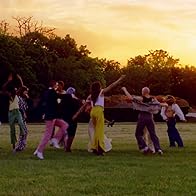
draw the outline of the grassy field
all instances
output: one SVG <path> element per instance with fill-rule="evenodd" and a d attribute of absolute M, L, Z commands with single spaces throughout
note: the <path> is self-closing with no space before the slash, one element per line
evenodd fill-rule
<path fill-rule="evenodd" d="M 113 139 L 113 150 L 101 158 L 91 154 L 86 151 L 88 141 L 87 124 L 79 124 L 77 134 L 73 145 L 73 149 L 72 153 L 66 153 L 61 149 L 57 149 L 47 146 L 44 155 L 45 159 L 41 161 L 32 155 L 42 135 L 45 126 L 33 124 L 29 125 L 29 131 L 28 146 L 24 152 L 13 154 L 9 142 L 9 128 L 5 124 L 0 127 L 0 195 L 67 195 L 112 195 L 110 196 L 124 195 L 196 195 L 196 124 L 186 123 L 180 123 L 177 125 L 184 141 L 185 149 L 169 148 L 165 123 L 156 123 L 157 132 L 164 152 L 164 156 L 154 155 L 145 156 L 138 151 L 134 135 L 135 123 L 117 123 L 111 128 L 105 127 L 106 135 Z"/>

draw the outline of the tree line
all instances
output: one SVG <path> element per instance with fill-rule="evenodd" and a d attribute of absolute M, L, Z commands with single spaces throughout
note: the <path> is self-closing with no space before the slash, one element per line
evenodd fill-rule
<path fill-rule="evenodd" d="M 122 74 L 126 74 L 126 76 L 124 84 L 131 93 L 136 94 L 140 94 L 141 88 L 148 85 L 153 95 L 162 94 L 160 95 L 171 94 L 186 99 L 192 104 L 196 104 L 196 67 L 192 66 L 185 66 L 181 65 L 179 59 L 173 57 L 168 52 L 161 49 L 159 50 L 150 51 L 145 55 L 138 55 L 129 59 L 126 66 L 122 67 L 118 61 L 101 58 L 95 58 L 91 57 L 91 53 L 86 45 L 78 45 L 75 39 L 68 34 L 63 37 L 57 36 L 54 32 L 55 29 L 49 29 L 34 21 L 32 17 L 18 17 L 13 19 L 17 21 L 17 35 L 9 33 L 9 24 L 4 21 L 0 22 L 0 89 L 11 71 L 17 72 L 22 77 L 25 84 L 29 87 L 31 96 L 35 98 L 39 97 L 42 91 L 48 86 L 48 82 L 52 79 L 65 81 L 66 87 L 71 86 L 76 87 L 79 97 L 85 98 L 89 92 L 89 87 L 92 82 L 97 80 L 101 81 L 103 85 L 109 84 L 118 78 Z M 113 94 L 118 94 L 122 92 L 117 88 L 110 92 Z"/>

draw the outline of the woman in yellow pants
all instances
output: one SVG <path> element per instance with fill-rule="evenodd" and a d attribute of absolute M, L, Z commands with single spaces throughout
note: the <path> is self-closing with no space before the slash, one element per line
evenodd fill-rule
<path fill-rule="evenodd" d="M 100 82 L 94 82 L 91 87 L 91 101 L 92 109 L 90 113 L 90 114 L 94 128 L 95 128 L 94 139 L 91 147 L 94 153 L 95 153 L 98 155 L 103 155 L 103 154 L 106 150 L 105 151 L 104 136 L 104 94 L 120 83 L 125 76 L 126 75 L 122 75 L 118 80 L 111 84 L 107 87 L 103 89 L 101 89 L 101 85 Z"/>

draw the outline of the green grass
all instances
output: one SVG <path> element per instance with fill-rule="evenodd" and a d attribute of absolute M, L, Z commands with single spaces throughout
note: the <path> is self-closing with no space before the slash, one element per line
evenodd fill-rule
<path fill-rule="evenodd" d="M 123 195 L 196 195 L 196 124 L 186 123 L 180 123 L 177 125 L 184 141 L 185 149 L 171 148 L 168 147 L 168 140 L 165 123 L 157 123 L 156 126 L 158 135 L 164 152 L 164 156 L 153 155 L 145 156 L 138 151 L 134 135 L 135 127 L 135 123 L 117 123 L 111 128 L 105 128 L 107 136 L 113 139 L 113 150 L 102 157 L 98 157 L 92 154 L 88 153 L 86 149 L 88 141 L 87 124 L 79 124 L 77 134 L 72 149 L 72 153 L 66 153 L 61 149 L 54 149 L 48 145 L 44 152 L 44 161 L 38 160 L 32 154 L 40 140 L 44 129 L 44 125 L 37 125 L 33 124 L 29 125 L 29 129 L 28 146 L 24 152 L 13 154 L 9 142 L 9 130 L 8 126 L 4 124 L 0 128 L 0 195 L 57 195 L 113 195 L 111 196 Z"/>

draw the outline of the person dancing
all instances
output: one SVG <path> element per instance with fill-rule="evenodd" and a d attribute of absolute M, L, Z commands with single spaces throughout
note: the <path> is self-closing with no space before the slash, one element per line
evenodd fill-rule
<path fill-rule="evenodd" d="M 54 136 L 53 135 L 52 142 L 59 143 L 61 143 L 62 140 L 64 144 L 64 150 L 67 152 L 71 152 L 71 148 L 73 141 L 74 140 L 77 128 L 77 120 L 72 120 L 73 115 L 77 112 L 80 107 L 81 103 L 81 100 L 76 97 L 75 94 L 76 90 L 74 89 L 76 88 L 70 87 L 66 90 L 66 94 L 63 94 L 61 98 L 62 98 L 59 104 L 60 112 L 61 113 L 60 117 L 69 124 L 69 126 L 67 130 L 68 136 L 67 138 L 64 138 L 64 134 L 63 136 L 61 132 L 58 131 Z M 64 87 L 64 86 L 62 81 L 60 81 L 58 82 L 59 86 L 58 88 L 59 94 Z"/>
<path fill-rule="evenodd" d="M 11 73 L 8 78 L 7 82 L 3 85 L 3 92 L 8 95 L 9 101 L 9 105 L 8 120 L 10 127 L 10 135 L 12 147 L 15 153 L 15 145 L 17 141 L 16 136 L 15 122 L 18 122 L 18 124 L 20 128 L 20 138 L 24 139 L 25 127 L 24 122 L 23 122 L 21 113 L 19 109 L 19 99 L 17 93 L 18 88 L 22 86 L 23 86 L 22 78 L 17 74 Z M 17 82 L 18 81 L 20 82 Z"/>
<path fill-rule="evenodd" d="M 73 119 L 74 122 L 82 112 L 84 112 L 90 115 L 91 109 L 92 109 L 91 100 L 91 96 L 89 96 L 86 100 L 85 102 L 75 114 L 72 119 Z M 88 124 L 88 131 L 89 139 L 88 148 L 88 152 L 93 152 L 92 148 L 91 147 L 94 141 L 94 136 L 95 130 L 91 117 Z M 104 133 L 104 140 L 105 148 L 105 152 L 109 152 L 112 148 L 112 142 L 111 144 L 112 139 L 108 138 L 107 137 Z M 105 123 L 106 122 L 108 127 L 110 126 L 112 127 L 114 123 L 114 119 L 113 121 L 108 121 L 110 120 L 105 119 Z"/>
<path fill-rule="evenodd" d="M 143 137 L 144 133 L 144 129 L 145 127 L 147 128 L 154 146 L 155 150 L 155 152 L 161 155 L 163 154 L 163 151 L 162 151 L 160 146 L 159 139 L 156 134 L 155 130 L 155 126 L 152 112 L 144 111 L 141 110 L 139 113 L 136 129 L 135 133 L 135 137 L 136 137 L 139 149 L 144 153 L 147 153 L 151 151 L 147 145 Z M 154 101 L 153 100 L 157 101 L 155 99 L 155 98 L 150 95 L 150 90 L 148 87 L 144 87 L 143 89 L 142 87 L 142 97 L 138 97 L 137 100 L 138 101 L 142 103 L 147 104 Z M 125 87 L 122 87 L 122 89 L 127 97 L 133 101 L 134 101 L 135 98 L 131 95 L 130 94 Z M 161 103 L 158 104 L 161 106 Z"/>
<path fill-rule="evenodd" d="M 102 89 L 101 86 L 100 82 L 94 82 L 91 86 L 91 102 L 92 108 L 90 114 L 91 120 L 92 118 L 92 123 L 95 129 L 94 138 L 91 148 L 95 154 L 96 153 L 98 155 L 103 155 L 103 154 L 106 150 L 105 151 L 104 134 L 104 94 L 106 93 L 119 84 L 125 77 L 125 75 L 122 75 L 118 80 L 111 84 L 107 87 Z"/>
<path fill-rule="evenodd" d="M 183 113 L 180 108 L 176 103 L 176 101 L 174 97 L 170 95 L 168 95 L 165 100 L 168 105 L 168 107 L 162 107 L 161 114 L 162 118 L 167 122 L 167 125 L 168 129 L 167 130 L 169 139 L 170 147 L 175 147 L 175 141 L 178 145 L 178 147 L 184 147 L 184 145 L 181 137 L 176 127 L 176 114 L 180 119 L 181 121 L 186 122 L 186 120 Z"/>
<path fill-rule="evenodd" d="M 53 130 L 55 126 L 59 127 L 61 132 L 66 135 L 67 135 L 67 129 L 69 125 L 63 120 L 58 118 L 58 105 L 57 98 L 58 100 L 58 95 L 56 91 L 56 90 L 58 86 L 57 82 L 53 80 L 50 82 L 50 86 L 48 90 L 46 91 L 45 96 L 45 119 L 46 125 L 44 134 L 37 148 L 34 153 L 34 155 L 38 157 L 40 160 L 44 159 L 43 152 L 45 147 L 49 141 L 53 132 Z"/>
<path fill-rule="evenodd" d="M 24 124 L 25 129 L 24 130 L 24 137 L 22 136 L 19 137 L 19 140 L 16 146 L 15 151 L 18 152 L 16 151 L 21 151 L 25 149 L 26 145 L 26 143 L 28 131 L 26 123 L 27 116 L 26 111 L 27 113 L 28 106 L 26 100 L 27 99 L 29 98 L 28 93 L 28 88 L 25 86 L 21 86 L 23 87 L 20 87 L 17 93 L 18 94 L 19 102 L 19 109 L 21 113 L 22 117 L 22 120 Z"/>

